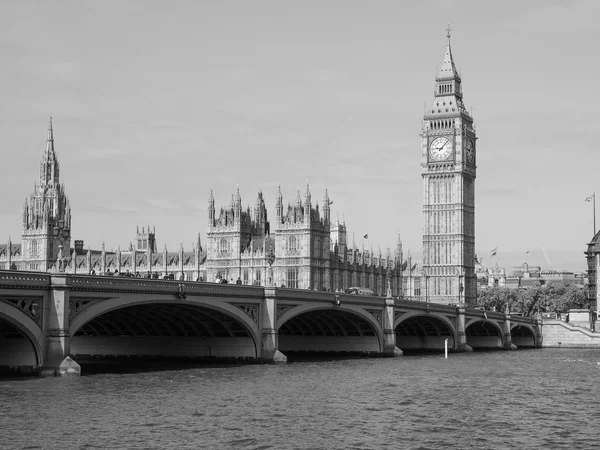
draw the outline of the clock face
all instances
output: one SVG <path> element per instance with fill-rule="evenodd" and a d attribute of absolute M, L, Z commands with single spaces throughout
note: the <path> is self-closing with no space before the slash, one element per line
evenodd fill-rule
<path fill-rule="evenodd" d="M 474 143 L 472 139 L 467 139 L 465 146 L 466 152 L 466 158 L 467 162 L 472 163 L 473 163 L 474 159 Z"/>
<path fill-rule="evenodd" d="M 439 161 L 448 159 L 452 152 L 452 145 L 449 138 L 445 137 L 439 137 L 431 141 L 429 151 L 430 155 L 433 160 Z"/>

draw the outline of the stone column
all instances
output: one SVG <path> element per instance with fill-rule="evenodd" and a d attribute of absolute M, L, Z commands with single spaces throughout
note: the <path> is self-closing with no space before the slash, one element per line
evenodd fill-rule
<path fill-rule="evenodd" d="M 466 310 L 464 306 L 460 305 L 462 306 L 457 307 L 457 335 L 456 350 L 460 352 L 471 352 L 472 348 L 467 344 L 466 332 L 465 327 L 465 314 Z"/>
<path fill-rule="evenodd" d="M 402 356 L 403 352 L 396 345 L 396 335 L 394 327 L 395 304 L 394 300 L 391 296 L 391 291 L 388 287 L 388 296 L 385 300 L 385 307 L 383 313 L 383 356 L 390 357 Z"/>
<path fill-rule="evenodd" d="M 503 330 L 505 338 L 505 340 L 503 344 L 505 350 L 516 350 L 517 346 L 513 344 L 512 345 L 511 324 L 511 320 L 510 322 L 511 317 L 510 314 L 505 314 L 505 320 L 503 326 Z"/>
<path fill-rule="evenodd" d="M 264 290 L 264 296 L 261 303 L 260 310 L 260 316 L 259 327 L 261 332 L 260 359 L 266 363 L 287 363 L 287 357 L 278 350 L 278 332 L 275 328 L 276 316 L 276 295 L 277 297 L 276 288 L 267 286 Z"/>
<path fill-rule="evenodd" d="M 80 375 L 80 370 L 78 365 L 68 357 L 70 351 L 69 318 L 70 282 L 69 277 L 63 274 L 57 274 L 50 277 L 50 288 L 48 297 L 44 305 L 44 357 L 41 372 L 42 376 L 68 375 L 73 374 Z M 63 371 L 65 363 L 69 366 L 68 370 Z"/>

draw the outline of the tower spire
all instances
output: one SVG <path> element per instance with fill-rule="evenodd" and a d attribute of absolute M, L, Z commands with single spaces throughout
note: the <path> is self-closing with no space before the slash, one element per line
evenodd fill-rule
<path fill-rule="evenodd" d="M 53 155 L 54 153 L 54 146 L 53 129 L 52 118 L 52 114 L 50 114 L 47 141 L 46 154 L 49 155 Z"/>

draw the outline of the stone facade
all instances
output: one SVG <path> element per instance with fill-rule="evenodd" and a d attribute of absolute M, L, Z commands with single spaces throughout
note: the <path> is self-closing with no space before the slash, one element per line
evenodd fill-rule
<path fill-rule="evenodd" d="M 465 302 L 468 306 L 476 302 L 475 255 L 475 216 L 476 136 L 473 120 L 463 104 L 462 83 L 452 57 L 449 31 L 448 42 L 443 63 L 436 77 L 435 96 L 431 106 L 424 116 L 421 138 L 423 192 L 423 263 L 422 272 L 425 279 L 425 294 L 430 302 L 456 304 Z"/>
<path fill-rule="evenodd" d="M 588 278 L 588 292 L 587 296 L 590 303 L 590 310 L 594 311 L 598 311 L 600 292 L 598 288 L 600 284 L 600 231 L 598 231 L 588 245 L 587 251 L 585 252 L 588 268 L 587 272 Z"/>
<path fill-rule="evenodd" d="M 23 205 L 22 244 L 18 250 L 10 243 L 0 251 L 0 258 L 9 260 L 2 264 L 8 268 L 14 268 L 39 271 L 46 271 L 54 267 L 56 260 L 61 262 L 65 256 L 69 256 L 70 243 L 71 211 L 64 185 L 60 184 L 59 167 L 54 148 L 52 118 L 50 118 L 46 148 L 40 166 L 39 180 L 34 186 L 34 191 Z"/>
<path fill-rule="evenodd" d="M 207 235 L 206 281 L 213 281 L 220 278 L 243 284 L 274 286 L 302 289 L 344 291 L 353 286 L 367 288 L 380 295 L 386 295 L 388 277 L 393 295 L 398 296 L 401 289 L 401 275 L 402 245 L 398 243 L 393 255 L 389 249 L 385 257 L 382 253 L 348 248 L 346 225 L 338 221 L 331 223 L 330 206 L 331 202 L 326 190 L 320 209 L 318 203 L 313 206 L 309 185 L 307 185 L 303 198 L 299 190 L 295 201 L 284 206 L 281 188 L 277 191 L 275 207 L 276 215 L 274 225 L 269 222 L 262 192 L 258 193 L 254 211 L 247 207 L 243 210 L 239 190 L 234 195 L 229 206 L 220 208 L 217 216 L 212 190 L 209 199 L 209 219 Z"/>

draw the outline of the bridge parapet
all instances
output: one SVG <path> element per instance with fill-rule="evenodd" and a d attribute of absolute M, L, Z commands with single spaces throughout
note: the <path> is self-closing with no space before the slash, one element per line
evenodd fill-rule
<path fill-rule="evenodd" d="M 50 284 L 50 274 L 36 272 L 6 271 L 0 270 L 0 288 L 5 289 L 15 289 L 48 288 Z"/>
<path fill-rule="evenodd" d="M 352 294 L 321 291 L 281 288 L 275 288 L 275 293 L 278 300 L 310 301 L 325 302 L 335 302 L 336 298 L 345 303 L 359 303 L 363 305 L 379 306 L 381 307 L 385 305 L 385 297 L 368 295 Z"/>
<path fill-rule="evenodd" d="M 183 293 L 187 295 L 196 295 L 218 297 L 264 298 L 264 288 L 260 286 L 246 286 L 242 285 L 179 281 L 146 279 L 140 278 L 96 276 L 85 276 L 69 275 L 69 283 L 72 291 L 115 292 L 143 293 L 154 294 Z"/>

